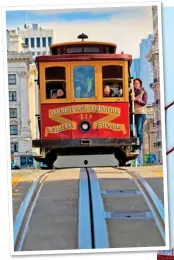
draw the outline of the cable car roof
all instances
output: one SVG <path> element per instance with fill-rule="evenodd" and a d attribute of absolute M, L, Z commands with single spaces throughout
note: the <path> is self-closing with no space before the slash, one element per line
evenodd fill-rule
<path fill-rule="evenodd" d="M 95 45 L 100 46 L 98 45 L 102 46 L 100 45 L 105 46 L 109 46 L 116 47 L 117 45 L 113 43 L 108 42 L 104 42 L 90 41 L 75 41 L 73 42 L 65 42 L 57 44 L 54 44 L 50 46 L 50 50 L 51 49 L 55 47 L 61 47 L 59 46 L 65 47 L 71 45 Z"/>
<path fill-rule="evenodd" d="M 100 49 L 100 53 L 105 52 L 106 48 L 108 48 L 108 52 L 111 53 L 115 53 L 117 45 L 113 43 L 107 42 L 88 41 L 84 40 L 86 41 L 82 41 L 66 42 L 50 45 L 50 50 L 51 54 L 55 55 L 62 52 L 63 50 L 67 50 L 69 48 L 84 48 L 86 47 L 91 48 L 93 48 L 91 47 Z M 81 52 L 83 52 L 82 50 Z"/>

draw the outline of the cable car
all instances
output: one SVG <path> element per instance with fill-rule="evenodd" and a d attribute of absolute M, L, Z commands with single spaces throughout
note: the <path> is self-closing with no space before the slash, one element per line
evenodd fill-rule
<path fill-rule="evenodd" d="M 86 40 L 88 36 L 84 34 L 80 34 L 77 41 L 54 44 L 50 46 L 50 55 L 40 56 L 36 57 L 36 64 L 38 72 L 39 99 L 40 114 L 38 119 L 40 132 L 40 138 L 32 141 L 33 147 L 40 147 L 40 155 L 35 156 L 35 160 L 46 164 L 48 168 L 101 167 L 123 165 L 128 161 L 136 158 L 138 154 L 131 153 L 131 147 L 138 144 L 136 136 L 131 136 L 130 125 L 129 97 L 130 77 L 130 67 L 132 59 L 131 55 L 122 53 L 118 54 L 116 52 L 117 45 L 113 43 L 92 41 Z"/>

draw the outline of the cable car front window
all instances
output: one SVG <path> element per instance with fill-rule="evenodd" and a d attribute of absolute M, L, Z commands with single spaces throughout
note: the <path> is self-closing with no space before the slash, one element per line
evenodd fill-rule
<path fill-rule="evenodd" d="M 74 67 L 73 73 L 74 79 L 73 77 L 74 91 L 74 97 L 77 98 L 94 98 L 95 94 L 95 67 L 93 66 L 77 66 L 79 67 Z"/>

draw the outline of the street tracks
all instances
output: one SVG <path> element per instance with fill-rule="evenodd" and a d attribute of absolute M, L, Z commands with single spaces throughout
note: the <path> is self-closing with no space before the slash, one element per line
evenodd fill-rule
<path fill-rule="evenodd" d="M 137 172 L 121 168 L 117 168 L 113 169 L 115 176 L 114 178 L 101 178 L 100 169 L 105 172 L 105 168 L 95 169 L 91 168 L 82 168 L 79 173 L 78 204 L 77 210 L 78 214 L 77 227 L 77 249 L 93 249 L 130 247 L 165 246 L 165 227 L 164 210 L 163 205 L 155 193 L 145 179 L 140 176 Z M 27 233 L 32 232 L 29 227 L 30 223 L 34 218 L 34 208 L 37 208 L 36 202 L 38 201 L 40 192 L 43 187 L 43 184 L 52 173 L 59 175 L 59 170 L 52 170 L 41 175 L 34 181 L 32 185 L 20 207 L 14 223 L 14 251 L 23 251 L 23 245 L 25 240 L 27 240 Z M 156 224 L 151 226 L 157 230 L 151 242 L 150 236 L 145 240 L 140 241 L 147 226 L 152 221 Z M 139 227 L 139 230 L 134 230 L 134 241 L 128 238 L 132 236 L 130 227 L 138 223 Z M 130 176 L 125 178 L 125 183 L 115 175 L 125 173 Z M 137 206 L 134 200 L 140 201 L 143 197 L 144 200 L 145 208 Z M 136 183 L 136 188 L 126 188 L 132 180 Z M 61 250 L 61 248 L 54 248 L 54 250 Z M 126 222 L 128 227 L 125 232 Z M 49 233 L 51 232 L 51 224 L 50 226 Z M 59 208 L 59 204 L 57 204 L 57 209 Z"/>

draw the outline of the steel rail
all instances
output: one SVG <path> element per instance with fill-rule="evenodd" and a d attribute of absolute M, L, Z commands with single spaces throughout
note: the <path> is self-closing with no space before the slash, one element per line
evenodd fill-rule
<path fill-rule="evenodd" d="M 100 191 L 99 181 L 95 172 L 92 168 L 82 168 L 80 172 L 79 189 L 79 214 L 78 237 L 78 247 L 81 249 L 89 249 L 108 248 L 109 246 L 107 230 L 105 218 L 105 213 L 102 199 Z"/>
<path fill-rule="evenodd" d="M 137 185 L 141 191 L 142 192 L 147 204 L 149 207 L 151 211 L 157 226 L 163 240 L 165 243 L 165 221 L 164 212 L 164 208 L 161 202 L 158 197 L 152 189 L 145 179 L 140 176 L 137 172 L 135 172 L 128 170 L 122 169 L 126 172 L 132 177 Z"/>
<path fill-rule="evenodd" d="M 89 178 L 90 189 L 90 193 L 92 208 L 92 219 L 93 237 L 94 249 L 101 248 L 109 248 L 109 243 L 107 229 L 105 217 L 105 212 L 103 202 L 101 195 L 99 181 L 97 177 L 96 172 L 91 168 L 87 168 L 87 170 Z"/>
<path fill-rule="evenodd" d="M 79 191 L 79 206 L 78 211 L 79 215 L 78 232 L 78 248 L 81 249 L 91 249 L 93 248 L 92 233 L 91 213 L 90 199 L 89 194 L 89 184 L 87 172 L 85 168 L 81 168 L 83 169 L 80 169 Z"/>
<path fill-rule="evenodd" d="M 31 218 L 34 207 L 40 192 L 43 184 L 45 180 L 51 172 L 55 171 L 53 170 L 45 173 L 44 173 L 37 178 L 32 184 L 25 198 L 21 204 L 21 205 L 15 219 L 14 224 L 13 232 L 14 236 L 13 235 L 14 243 L 14 250 L 16 251 L 20 251 L 22 250 L 22 246 L 24 241 L 28 225 Z"/>

